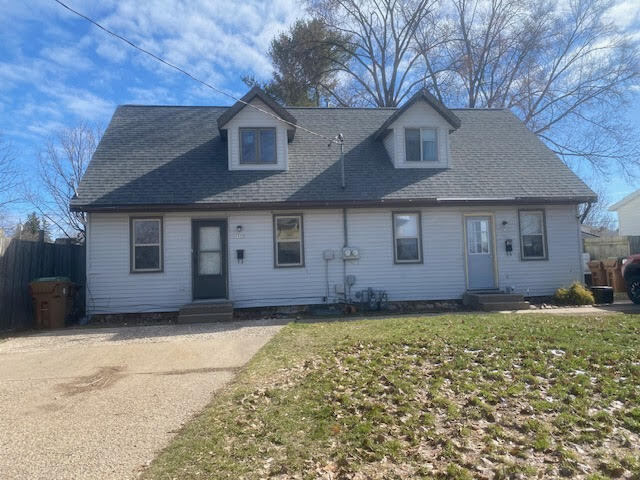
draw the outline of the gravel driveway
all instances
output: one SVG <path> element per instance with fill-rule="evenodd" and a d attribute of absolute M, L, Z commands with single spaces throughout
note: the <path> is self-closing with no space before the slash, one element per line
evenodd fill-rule
<path fill-rule="evenodd" d="M 67 330 L 47 332 L 0 341 L 0 478 L 57 479 L 119 479 L 135 477 L 140 468 L 151 460 L 156 452 L 166 445 L 176 430 L 209 402 L 212 394 L 230 380 L 239 367 L 245 364 L 281 327 L 269 320 L 208 325 L 176 325 Z"/>

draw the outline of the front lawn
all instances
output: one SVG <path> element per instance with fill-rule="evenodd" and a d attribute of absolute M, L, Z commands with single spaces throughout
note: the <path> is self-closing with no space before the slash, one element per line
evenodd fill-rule
<path fill-rule="evenodd" d="M 186 426 L 146 471 L 146 478 L 347 479 L 388 478 L 540 478 L 545 477 L 640 478 L 640 316 L 608 315 L 599 316 L 495 315 L 454 315 L 311 324 L 291 324 L 258 353 L 233 384 L 216 397 L 203 413 Z"/>

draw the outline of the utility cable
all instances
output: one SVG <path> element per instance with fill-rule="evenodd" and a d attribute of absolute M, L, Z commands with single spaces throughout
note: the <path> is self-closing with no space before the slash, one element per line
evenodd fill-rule
<path fill-rule="evenodd" d="M 234 100 L 285 123 L 295 128 L 298 128 L 310 134 L 327 140 L 331 143 L 340 144 L 341 142 L 337 137 L 331 138 L 322 134 L 313 131 L 302 126 L 286 120 L 273 113 L 260 108 L 235 96 L 196 77 L 182 68 L 141 47 L 124 37 L 110 30 L 91 18 L 76 10 L 59 0 L 53 0 L 58 4 L 69 11 L 91 23 L 105 32 L 126 43 L 137 50 L 178 71 L 195 81 L 212 90 L 218 93 L 226 96 Z"/>

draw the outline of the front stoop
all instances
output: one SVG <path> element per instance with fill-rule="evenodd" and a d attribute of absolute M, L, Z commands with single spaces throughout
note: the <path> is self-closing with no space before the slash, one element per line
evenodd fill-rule
<path fill-rule="evenodd" d="M 500 292 L 468 292 L 464 294 L 463 301 L 464 305 L 469 306 L 476 310 L 489 311 L 524 310 L 528 310 L 530 306 L 529 302 L 525 301 L 523 295 L 519 294 L 511 294 Z"/>
<path fill-rule="evenodd" d="M 210 323 L 231 321 L 233 318 L 233 304 L 229 301 L 217 301 L 213 302 L 195 302 L 184 306 L 180 309 L 177 321 L 178 324 L 197 323 Z"/>

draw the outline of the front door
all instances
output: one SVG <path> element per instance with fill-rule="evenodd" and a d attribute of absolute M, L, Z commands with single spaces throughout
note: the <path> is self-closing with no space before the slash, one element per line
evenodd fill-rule
<path fill-rule="evenodd" d="M 193 278 L 193 299 L 208 299 L 227 298 L 227 259 L 226 236 L 227 225 L 225 220 L 193 220 L 192 225 L 192 234 L 193 262 L 192 266 Z"/>
<path fill-rule="evenodd" d="M 466 231 L 467 241 L 466 241 L 468 288 L 471 290 L 492 289 L 496 287 L 495 277 L 491 216 L 468 216 L 466 219 Z"/>

